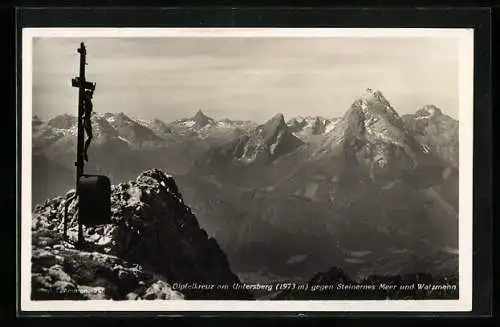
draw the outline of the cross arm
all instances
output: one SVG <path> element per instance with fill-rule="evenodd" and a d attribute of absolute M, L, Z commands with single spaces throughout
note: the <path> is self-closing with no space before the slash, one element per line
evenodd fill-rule
<path fill-rule="evenodd" d="M 83 84 L 84 88 L 90 90 L 95 91 L 95 85 L 97 84 L 87 81 L 86 80 Z M 72 86 L 75 87 L 79 87 L 82 85 L 81 81 L 79 77 L 76 77 L 72 79 Z"/>

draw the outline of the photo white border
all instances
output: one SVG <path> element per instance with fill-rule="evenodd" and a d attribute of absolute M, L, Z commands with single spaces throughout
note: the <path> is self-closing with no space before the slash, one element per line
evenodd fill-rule
<path fill-rule="evenodd" d="M 350 28 L 22 28 L 22 105 L 22 175 L 21 195 L 21 274 L 21 311 L 31 312 L 44 311 L 160 311 L 251 311 L 312 312 L 316 311 L 337 312 L 396 311 L 405 312 L 463 312 L 472 310 L 472 269 L 473 169 L 473 45 L 474 29 L 429 29 L 407 28 L 378 29 Z M 83 39 L 110 37 L 116 38 L 149 37 L 290 37 L 320 37 L 377 38 L 381 37 L 402 38 L 423 37 L 456 38 L 459 49 L 459 145 L 459 300 L 393 300 L 357 301 L 353 300 L 289 301 L 186 300 L 132 301 L 93 300 L 81 301 L 32 301 L 30 297 L 31 289 L 31 250 L 32 196 L 31 192 L 32 150 L 32 43 L 34 37 L 75 38 Z M 75 51 L 79 45 L 75 43 Z"/>

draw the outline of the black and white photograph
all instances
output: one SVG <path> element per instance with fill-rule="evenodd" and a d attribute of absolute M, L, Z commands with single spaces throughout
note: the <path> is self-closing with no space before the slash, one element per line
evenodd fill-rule
<path fill-rule="evenodd" d="M 268 310 L 385 311 L 466 311 L 472 308 L 472 204 L 473 32 L 467 29 L 205 28 L 117 29 L 105 28 L 23 28 L 22 192 L 21 296 L 25 310 L 263 311 Z"/>

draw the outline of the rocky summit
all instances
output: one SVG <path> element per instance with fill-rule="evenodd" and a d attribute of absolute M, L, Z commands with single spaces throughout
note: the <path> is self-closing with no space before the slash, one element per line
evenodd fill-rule
<path fill-rule="evenodd" d="M 67 215 L 68 240 L 63 240 L 63 220 L 66 197 L 60 196 L 46 201 L 36 207 L 33 213 L 32 234 L 32 298 L 36 300 L 75 299 L 145 300 L 152 299 L 251 299 L 251 295 L 243 290 L 232 290 L 232 285 L 240 281 L 231 270 L 225 254 L 220 248 L 216 240 L 207 236 L 189 207 L 185 205 L 174 179 L 160 170 L 153 169 L 143 172 L 134 180 L 112 186 L 112 215 L 110 224 L 84 228 L 85 247 L 76 249 L 72 244 L 76 243 L 78 230 L 76 202 L 68 191 Z M 185 285 L 181 290 L 174 285 Z M 219 285 L 229 285 L 226 289 Z"/>

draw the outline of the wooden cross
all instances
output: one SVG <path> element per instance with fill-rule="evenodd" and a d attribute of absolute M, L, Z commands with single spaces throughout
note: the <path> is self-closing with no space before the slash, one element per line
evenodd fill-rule
<path fill-rule="evenodd" d="M 84 142 L 84 137 L 83 122 L 82 122 L 84 111 L 84 98 L 86 90 L 95 90 L 95 83 L 87 81 L 85 77 L 86 55 L 86 49 L 84 44 L 82 41 L 77 51 L 80 55 L 79 77 L 73 78 L 72 81 L 72 86 L 79 88 L 77 126 L 77 155 L 75 164 L 76 168 L 76 192 L 75 196 L 78 197 L 79 193 L 79 183 L 80 177 L 82 177 L 84 173 L 84 160 L 83 156 Z M 78 244 L 82 246 L 83 240 L 83 229 L 79 218 L 78 229 Z M 66 234 L 66 219 L 64 225 L 64 233 Z"/>

